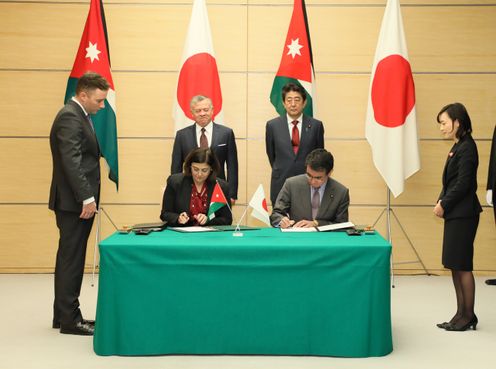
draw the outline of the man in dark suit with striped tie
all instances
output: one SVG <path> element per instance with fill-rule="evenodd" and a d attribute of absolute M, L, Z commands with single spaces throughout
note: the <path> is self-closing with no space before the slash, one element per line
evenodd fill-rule
<path fill-rule="evenodd" d="M 307 228 L 345 222 L 349 220 L 348 210 L 350 201 L 349 189 L 331 177 L 331 173 L 334 167 L 334 159 L 331 153 L 323 149 L 316 149 L 307 156 L 305 163 L 307 173 L 288 178 L 285 182 L 278 196 L 270 217 L 271 223 L 274 227 L 286 228 L 290 227 Z"/>
<path fill-rule="evenodd" d="M 282 88 L 282 98 L 284 106 L 286 110 L 286 115 L 280 116 L 267 122 L 266 127 L 266 152 L 272 169 L 270 191 L 270 198 L 273 206 L 286 179 L 290 177 L 305 173 L 305 159 L 312 150 L 319 148 L 324 148 L 324 128 L 322 122 L 311 117 L 303 115 L 303 110 L 306 104 L 306 92 L 300 85 L 289 83 Z"/>
<path fill-rule="evenodd" d="M 79 304 L 79 297 L 84 270 L 87 242 L 98 206 L 100 190 L 100 150 L 90 116 L 102 109 L 109 89 L 109 84 L 103 77 L 95 73 L 88 72 L 79 79 L 76 88 L 76 95 L 60 110 L 55 119 L 50 132 L 50 144 L 53 162 L 53 170 L 49 202 L 49 208 L 55 212 L 57 226 L 60 234 L 55 269 L 55 291 L 53 319 L 52 326 L 64 334 L 93 335 L 95 321 L 83 319 Z"/>
<path fill-rule="evenodd" d="M 205 96 L 198 95 L 191 98 L 190 107 L 195 123 L 178 131 L 175 138 L 173 148 L 171 166 L 171 174 L 182 173 L 184 160 L 192 150 L 199 147 L 204 148 L 210 147 L 218 160 L 221 168 L 217 176 L 222 179 L 227 180 L 230 193 L 225 195 L 230 197 L 232 205 L 237 198 L 238 184 L 238 163 L 236 142 L 234 133 L 232 129 L 220 124 L 216 124 L 212 120 L 214 109 L 211 99 Z M 227 177 L 226 174 L 226 166 L 227 168 Z"/>

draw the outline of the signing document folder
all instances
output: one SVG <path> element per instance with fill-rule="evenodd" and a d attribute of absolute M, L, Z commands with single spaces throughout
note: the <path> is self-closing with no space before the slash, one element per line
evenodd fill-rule
<path fill-rule="evenodd" d="M 344 229 L 351 228 L 355 226 L 352 222 L 344 222 L 340 223 L 336 223 L 317 227 L 305 228 L 296 227 L 284 228 L 280 228 L 281 232 L 318 232 L 316 231 L 322 232 L 339 230 Z"/>

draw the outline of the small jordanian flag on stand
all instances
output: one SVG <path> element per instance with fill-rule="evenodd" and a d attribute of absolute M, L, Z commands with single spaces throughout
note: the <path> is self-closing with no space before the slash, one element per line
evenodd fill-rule
<path fill-rule="evenodd" d="M 75 95 L 76 86 L 79 78 L 85 73 L 89 71 L 96 72 L 105 78 L 110 85 L 104 109 L 102 109 L 96 114 L 92 118 L 95 130 L 102 155 L 105 159 L 109 168 L 109 178 L 114 182 L 118 189 L 118 151 L 116 121 L 115 90 L 110 67 L 110 60 L 107 34 L 103 4 L 101 0 L 91 0 L 90 8 L 81 40 L 72 71 L 68 81 L 65 98 L 65 103 Z"/>
<path fill-rule="evenodd" d="M 227 205 L 227 200 L 219 184 L 220 183 L 216 183 L 212 194 L 209 207 L 207 216 L 209 220 L 211 220 L 215 218 L 215 212 L 221 208 Z"/>
<path fill-rule="evenodd" d="M 282 87 L 286 84 L 290 82 L 300 85 L 306 90 L 307 96 L 307 103 L 303 113 L 308 116 L 313 116 L 313 89 L 314 77 L 313 60 L 310 37 L 304 0 L 294 0 L 294 5 L 293 12 L 287 35 L 282 57 L 278 71 L 274 80 L 270 96 L 270 100 L 277 112 L 281 115 L 285 115 L 286 111 L 284 108 L 281 93 Z"/>

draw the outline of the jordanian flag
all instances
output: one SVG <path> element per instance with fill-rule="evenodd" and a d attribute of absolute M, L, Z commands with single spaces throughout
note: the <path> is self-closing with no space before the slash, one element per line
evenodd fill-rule
<path fill-rule="evenodd" d="M 215 212 L 221 208 L 227 205 L 227 200 L 219 184 L 220 183 L 216 183 L 213 191 L 207 215 L 210 220 L 214 218 L 215 218 Z"/>
<path fill-rule="evenodd" d="M 285 115 L 286 111 L 284 108 L 281 93 L 281 89 L 285 84 L 290 82 L 301 85 L 307 91 L 307 103 L 303 113 L 309 116 L 313 116 L 313 87 L 314 79 L 313 60 L 309 30 L 304 0 L 294 0 L 294 5 L 293 12 L 287 35 L 282 57 L 278 71 L 274 80 L 270 96 L 270 100 L 280 115 Z"/>
<path fill-rule="evenodd" d="M 68 81 L 65 98 L 66 104 L 75 94 L 76 86 L 79 78 L 87 71 L 95 72 L 101 75 L 109 82 L 110 86 L 105 104 L 105 108 L 100 110 L 92 119 L 102 155 L 105 159 L 109 169 L 109 177 L 115 184 L 118 189 L 118 151 L 116 122 L 115 89 L 111 74 L 109 48 L 103 4 L 101 0 L 91 0 L 90 8 L 83 33 L 75 60 L 73 68 Z"/>

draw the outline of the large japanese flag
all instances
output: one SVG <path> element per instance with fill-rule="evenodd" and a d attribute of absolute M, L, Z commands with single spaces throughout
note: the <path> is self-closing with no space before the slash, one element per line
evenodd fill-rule
<path fill-rule="evenodd" d="M 400 6 L 398 0 L 388 0 L 384 15 L 372 70 L 366 122 L 366 137 L 372 150 L 374 164 L 395 197 L 403 193 L 405 180 L 420 169 L 415 107 L 415 88 L 408 56 L 402 21 Z"/>
<path fill-rule="evenodd" d="M 214 53 L 208 16 L 205 0 L 194 0 L 192 12 L 182 58 L 173 110 L 173 115 L 175 122 L 175 131 L 181 129 L 194 122 L 191 114 L 189 105 L 191 98 L 197 95 L 203 95 L 208 97 L 212 100 L 214 108 L 214 113 L 212 118 L 217 123 L 223 123 L 222 102 L 222 97 L 218 70 Z"/>

